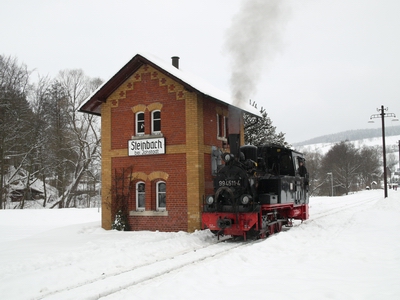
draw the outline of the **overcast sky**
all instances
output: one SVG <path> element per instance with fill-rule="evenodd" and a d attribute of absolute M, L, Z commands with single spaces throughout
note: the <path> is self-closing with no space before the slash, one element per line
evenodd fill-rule
<path fill-rule="evenodd" d="M 41 75 L 56 76 L 59 70 L 81 68 L 87 75 L 107 80 L 113 75 L 138 52 L 151 53 L 168 62 L 175 55 L 180 57 L 180 68 L 195 74 L 219 88 L 234 95 L 239 91 L 243 102 L 251 99 L 258 103 L 258 107 L 264 107 L 279 132 L 284 132 L 289 143 L 299 142 L 319 136 L 348 130 L 380 127 L 380 118 L 373 124 L 366 123 L 381 105 L 388 107 L 388 111 L 400 116 L 400 0 L 284 0 L 278 1 L 260 0 L 256 1 L 224 0 L 111 0 L 71 0 L 65 1 L 3 0 L 0 12 L 0 54 L 13 56 Z M 387 118 L 387 126 L 400 124 Z"/>

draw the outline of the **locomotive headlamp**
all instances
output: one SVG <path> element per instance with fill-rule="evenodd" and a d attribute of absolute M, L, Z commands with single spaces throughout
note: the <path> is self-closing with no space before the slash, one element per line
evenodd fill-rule
<path fill-rule="evenodd" d="M 224 156 L 224 161 L 227 162 L 231 160 L 231 157 L 229 153 L 225 153 Z"/>
<path fill-rule="evenodd" d="M 228 153 L 225 153 L 223 157 L 223 159 L 225 162 L 229 162 L 232 158 L 234 158 L 232 154 Z"/>
<path fill-rule="evenodd" d="M 214 197 L 211 195 L 210 195 L 206 197 L 206 203 L 209 205 L 213 204 L 214 200 Z"/>
<path fill-rule="evenodd" d="M 249 195 L 245 194 L 241 196 L 240 200 L 243 205 L 247 205 L 251 200 L 253 198 Z"/>

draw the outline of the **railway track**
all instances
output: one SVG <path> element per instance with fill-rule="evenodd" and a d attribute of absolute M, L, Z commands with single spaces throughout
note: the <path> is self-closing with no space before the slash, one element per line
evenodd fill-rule
<path fill-rule="evenodd" d="M 312 213 L 311 218 L 303 222 L 304 223 L 308 223 L 321 218 L 330 216 L 349 209 L 361 206 L 365 207 L 367 205 L 371 205 L 377 202 L 377 201 L 376 197 L 370 196 L 372 197 L 368 198 L 355 202 L 347 203 L 343 203 L 342 205 L 322 211 L 323 212 Z"/>
<path fill-rule="evenodd" d="M 236 242 L 229 238 L 217 241 L 213 244 L 204 246 L 194 249 L 189 249 L 180 253 L 176 253 L 172 256 L 138 266 L 118 273 L 110 274 L 105 274 L 90 281 L 88 281 L 61 289 L 49 292 L 34 299 L 76 299 L 78 294 L 80 299 L 98 299 L 112 294 L 118 292 L 123 289 L 157 278 L 169 273 L 183 268 L 194 263 L 197 263 L 226 253 L 234 249 L 245 246 L 258 241 Z"/>

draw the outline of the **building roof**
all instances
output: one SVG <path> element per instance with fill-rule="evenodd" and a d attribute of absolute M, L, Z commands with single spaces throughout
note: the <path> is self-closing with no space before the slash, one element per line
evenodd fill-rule
<path fill-rule="evenodd" d="M 150 54 L 137 54 L 113 76 L 90 95 L 80 108 L 79 111 L 97 115 L 101 115 L 101 104 L 105 102 L 108 97 L 127 79 L 139 69 L 143 64 L 147 64 L 165 74 L 184 86 L 187 90 L 205 95 L 215 100 L 238 108 L 246 112 L 256 116 L 261 116 L 261 113 L 247 101 L 236 101 L 228 94 L 203 81 L 203 80 L 189 73 L 175 67 L 171 64 L 167 63 L 156 57 Z"/>

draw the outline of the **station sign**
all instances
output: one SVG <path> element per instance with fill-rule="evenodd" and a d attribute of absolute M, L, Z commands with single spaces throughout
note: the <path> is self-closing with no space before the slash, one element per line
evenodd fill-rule
<path fill-rule="evenodd" d="M 147 139 L 141 139 L 129 140 L 128 143 L 128 155 L 131 156 L 157 155 L 161 154 L 165 154 L 165 138 L 151 138 Z"/>

